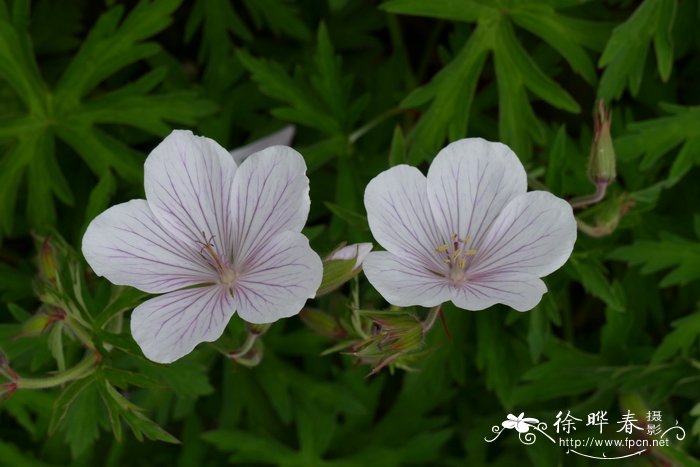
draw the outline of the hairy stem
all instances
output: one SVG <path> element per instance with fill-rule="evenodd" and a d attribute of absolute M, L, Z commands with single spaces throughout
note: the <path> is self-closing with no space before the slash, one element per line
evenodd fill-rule
<path fill-rule="evenodd" d="M 93 373 L 95 368 L 95 364 L 102 358 L 96 353 L 90 352 L 82 361 L 75 366 L 65 371 L 46 378 L 29 378 L 19 377 L 16 381 L 17 389 L 44 389 L 59 386 L 69 382 L 83 378 Z"/>

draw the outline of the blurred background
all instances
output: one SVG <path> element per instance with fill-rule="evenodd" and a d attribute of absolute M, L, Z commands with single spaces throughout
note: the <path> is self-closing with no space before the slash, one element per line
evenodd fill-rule
<path fill-rule="evenodd" d="M 0 0 L 0 395 L 0 465 L 283 465 L 287 466 L 518 465 L 699 466 L 700 445 L 700 288 L 700 170 L 700 2 L 693 0 L 492 0 L 194 0 L 108 1 Z M 368 180 L 394 164 L 407 163 L 424 169 L 447 142 L 471 135 L 509 144 L 527 168 L 532 189 L 545 189 L 567 199 L 593 193 L 588 167 L 597 98 L 610 107 L 618 176 L 602 201 L 577 212 L 581 231 L 568 265 L 545 279 L 549 290 L 537 308 L 524 314 L 500 305 L 479 313 L 444 307 L 445 318 L 409 350 L 411 372 L 391 366 L 367 377 L 381 358 L 355 355 L 341 344 L 351 338 L 342 327 L 351 302 L 371 311 L 389 308 L 361 275 L 310 304 L 306 319 L 286 319 L 270 327 L 250 362 L 232 362 L 219 352 L 235 349 L 247 331 L 236 316 L 221 342 L 203 346 L 171 366 L 145 361 L 128 332 L 128 313 L 145 295 L 115 286 L 91 274 L 79 253 L 80 239 L 89 221 L 112 204 L 143 197 L 143 161 L 150 150 L 174 128 L 188 128 L 233 149 L 294 123 L 294 147 L 304 155 L 310 173 L 312 206 L 306 234 L 322 257 L 343 242 L 372 241 L 361 197 Z M 597 433 L 598 427 L 585 426 L 587 413 L 608 411 L 610 439 L 619 436 L 616 423 L 628 410 L 643 421 L 648 411 L 662 411 L 664 429 L 677 423 L 685 429 L 685 438 L 620 461 L 597 461 L 574 455 L 542 438 L 526 446 L 513 431 L 486 443 L 509 413 L 537 418 L 551 426 L 560 410 L 581 417 L 575 436 Z M 84 311 L 87 334 L 76 333 L 67 319 L 76 307 Z M 623 448 L 608 448 L 607 457 L 630 454 Z M 85 351 L 96 358 L 84 374 Z M 12 385 L 17 373 L 28 383 L 18 389 Z M 422 320 L 428 310 L 406 310 Z"/>

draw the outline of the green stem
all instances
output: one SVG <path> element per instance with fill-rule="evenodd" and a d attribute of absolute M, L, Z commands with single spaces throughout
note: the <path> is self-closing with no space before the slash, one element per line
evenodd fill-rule
<path fill-rule="evenodd" d="M 395 115 L 399 114 L 405 110 L 398 108 L 393 108 L 383 113 L 371 120 L 369 122 L 352 133 L 350 135 L 348 139 L 351 144 L 353 144 L 368 132 L 389 118 Z"/>
<path fill-rule="evenodd" d="M 239 359 L 247 354 L 253 347 L 260 334 L 248 333 L 246 339 L 241 347 L 236 350 L 229 353 L 227 357 L 234 359 Z"/>
<path fill-rule="evenodd" d="M 86 331 L 82 325 L 69 314 L 67 314 L 64 321 L 68 327 L 82 344 L 89 349 L 94 351 L 95 349 L 94 345 L 90 336 Z"/>
<path fill-rule="evenodd" d="M 95 365 L 99 359 L 99 354 L 91 353 L 75 366 L 65 371 L 46 378 L 29 378 L 19 377 L 16 382 L 18 389 L 44 389 L 59 386 L 72 381 L 84 378 L 94 372 Z"/>
<path fill-rule="evenodd" d="M 605 197 L 607 190 L 608 182 L 596 182 L 596 191 L 592 194 L 574 198 L 569 201 L 569 202 L 573 209 L 579 208 L 583 208 L 596 203 L 602 201 Z"/>

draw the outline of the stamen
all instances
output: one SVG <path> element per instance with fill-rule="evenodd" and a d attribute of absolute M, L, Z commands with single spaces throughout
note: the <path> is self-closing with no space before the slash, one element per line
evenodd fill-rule
<path fill-rule="evenodd" d="M 448 278 L 456 283 L 464 279 L 469 257 L 477 253 L 476 249 L 467 249 L 466 245 L 472 241 L 472 237 L 468 235 L 462 238 L 456 233 L 452 233 L 451 242 L 443 244 L 435 248 L 435 251 L 441 255 L 444 255 L 442 261 L 449 266 L 449 270 Z"/>
<path fill-rule="evenodd" d="M 449 249 L 449 245 L 446 243 L 436 248 L 435 251 L 439 253 L 443 253 L 447 251 Z"/>

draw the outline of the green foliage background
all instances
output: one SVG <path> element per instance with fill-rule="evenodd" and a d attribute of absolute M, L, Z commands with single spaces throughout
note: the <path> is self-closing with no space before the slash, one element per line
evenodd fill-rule
<path fill-rule="evenodd" d="M 317 252 L 327 252 L 342 241 L 371 241 L 361 197 L 368 180 L 391 165 L 407 162 L 424 168 L 445 142 L 472 135 L 509 143 L 528 169 L 532 183 L 567 198 L 592 192 L 586 173 L 595 98 L 604 98 L 613 108 L 613 137 L 618 156 L 618 180 L 603 203 L 580 214 L 580 219 L 610 235 L 594 238 L 581 233 L 570 263 L 546 279 L 549 291 L 538 308 L 523 314 L 500 306 L 476 313 L 445 307 L 451 339 L 437 326 L 428 336 L 429 354 L 413 373 L 384 371 L 372 378 L 347 355 L 319 356 L 335 342 L 313 333 L 296 318 L 277 323 L 263 338 L 265 353 L 260 365 L 251 369 L 233 364 L 207 345 L 170 367 L 144 361 L 128 332 L 95 333 L 94 340 L 106 356 L 92 376 L 49 390 L 20 390 L 0 405 L 0 464 L 9 465 L 283 465 L 287 466 L 420 465 L 587 465 L 591 462 L 543 442 L 524 447 L 511 432 L 490 445 L 483 440 L 507 413 L 525 413 L 551 423 L 559 409 L 578 414 L 607 409 L 612 422 L 628 409 L 663 411 L 667 426 L 677 419 L 688 433 L 684 440 L 615 465 L 699 465 L 700 409 L 700 212 L 700 86 L 700 2 L 693 0 L 494 0 L 241 0 L 160 0 L 125 2 L 3 0 L 0 4 L 0 345 L 21 375 L 41 375 L 81 363 L 82 346 L 62 330 L 17 338 L 40 305 L 35 277 L 39 247 L 31 234 L 61 236 L 77 250 L 86 224 L 107 206 L 142 195 L 142 163 L 149 150 L 173 128 L 189 128 L 232 148 L 294 122 L 297 128 L 296 146 L 306 158 L 313 191 L 308 233 Z M 126 311 L 142 296 L 121 289 L 118 307 L 107 299 L 114 291 L 105 280 L 80 275 L 87 312 L 103 324 L 101 314 Z M 330 315 L 347 308 L 348 286 L 314 304 Z M 362 277 L 359 292 L 365 309 L 387 306 Z M 241 321 L 234 317 L 224 344 L 240 339 Z"/>

